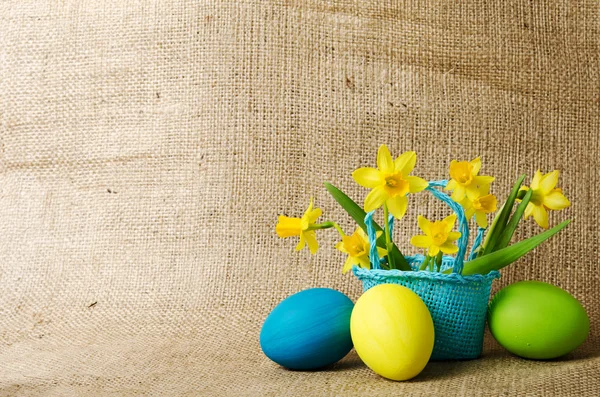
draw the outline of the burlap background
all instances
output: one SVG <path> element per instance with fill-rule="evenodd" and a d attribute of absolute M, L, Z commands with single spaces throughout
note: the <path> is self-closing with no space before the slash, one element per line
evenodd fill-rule
<path fill-rule="evenodd" d="M 315 1 L 182 1 L 13 0 L 0 2 L 0 395 L 397 395 L 401 393 L 463 395 L 595 395 L 600 384 L 600 349 L 598 192 L 600 159 L 600 18 L 598 1 Z M 322 181 L 334 181 L 359 200 L 367 192 L 353 183 L 349 174 L 357 167 L 374 163 L 378 144 L 387 143 L 395 154 L 411 149 L 420 154 L 415 174 L 432 180 L 445 177 L 449 161 L 482 155 L 485 173 L 498 177 L 493 191 L 503 196 L 518 174 L 562 169 L 561 184 L 574 205 L 551 220 L 576 219 L 566 231 L 504 272 L 496 288 L 521 279 L 545 280 L 567 289 L 585 304 L 592 321 L 592 334 L 584 346 L 564 360 L 538 363 L 511 357 L 487 335 L 484 358 L 472 362 L 432 363 L 414 382 L 390 383 L 366 369 L 354 352 L 334 368 L 316 373 L 288 372 L 267 360 L 259 350 L 258 335 L 263 318 L 282 298 L 301 289 L 318 286 L 338 288 L 356 300 L 360 293 L 358 280 L 340 273 L 343 256 L 332 248 L 336 235 L 328 230 L 318 235 L 323 249 L 315 256 L 293 252 L 294 241 L 277 240 L 273 230 L 278 213 L 300 216 L 312 195 L 328 219 L 339 220 L 350 233 L 352 224 L 322 189 Z M 417 213 L 441 214 L 448 210 L 422 194 L 398 229 L 396 239 L 406 241 L 413 231 Z M 519 231 L 524 237 L 540 230 L 529 221 Z"/>

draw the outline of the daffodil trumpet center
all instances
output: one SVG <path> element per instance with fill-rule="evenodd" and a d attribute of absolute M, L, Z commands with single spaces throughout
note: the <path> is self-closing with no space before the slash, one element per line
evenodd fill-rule
<path fill-rule="evenodd" d="M 469 162 L 465 161 L 463 162 L 458 162 L 455 167 L 451 170 L 451 175 L 453 179 L 457 181 L 460 185 L 466 186 L 472 183 L 473 179 L 472 170 L 473 172 L 473 166 Z"/>
<path fill-rule="evenodd" d="M 446 242 L 446 241 L 448 237 L 448 233 L 447 233 L 443 231 L 440 231 L 432 235 L 432 239 L 434 244 L 439 246 Z"/>
<path fill-rule="evenodd" d="M 350 238 L 352 239 L 347 239 L 344 243 L 344 248 L 348 251 L 349 255 L 356 257 L 359 257 L 366 254 L 366 248 L 362 241 L 361 242 L 359 238 Z"/>
<path fill-rule="evenodd" d="M 384 187 L 391 197 L 398 196 L 396 195 L 404 196 L 409 193 L 410 186 L 408 181 L 403 178 L 402 173 L 397 173 L 389 174 L 384 177 L 385 183 Z"/>

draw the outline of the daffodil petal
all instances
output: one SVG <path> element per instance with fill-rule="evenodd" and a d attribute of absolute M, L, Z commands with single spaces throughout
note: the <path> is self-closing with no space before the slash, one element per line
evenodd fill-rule
<path fill-rule="evenodd" d="M 315 254 L 317 251 L 319 246 L 317 241 L 316 238 L 315 232 L 316 231 L 312 230 L 311 231 L 303 232 L 302 235 L 304 235 L 306 241 L 310 250 L 311 254 Z"/>
<path fill-rule="evenodd" d="M 377 251 L 380 258 L 385 257 L 383 256 L 387 256 L 387 250 L 383 248 L 377 247 Z"/>
<path fill-rule="evenodd" d="M 301 231 L 302 231 L 301 226 L 301 222 L 300 218 L 292 218 L 281 215 L 278 218 L 278 223 L 276 226 L 276 232 L 279 237 L 283 238 L 300 235 Z"/>
<path fill-rule="evenodd" d="M 421 230 L 427 235 L 431 234 L 431 222 L 423 216 L 419 214 L 418 219 L 418 225 Z"/>
<path fill-rule="evenodd" d="M 465 209 L 465 215 L 468 220 L 470 220 L 473 216 L 475 213 L 475 209 L 471 207 L 472 208 Z"/>
<path fill-rule="evenodd" d="M 342 252 L 347 254 L 348 253 L 344 246 L 343 242 L 338 242 L 335 246 L 335 248 Z"/>
<path fill-rule="evenodd" d="M 439 247 L 442 252 L 446 254 L 452 254 L 458 252 L 458 247 L 450 242 L 447 241 Z"/>
<path fill-rule="evenodd" d="M 414 176 L 409 176 L 405 177 L 405 179 L 409 184 L 409 189 L 410 193 L 416 193 L 422 191 L 426 188 L 428 187 L 429 183 L 425 180 L 421 178 Z"/>
<path fill-rule="evenodd" d="M 466 187 L 466 194 L 469 200 L 473 201 L 477 199 L 480 195 L 480 191 L 477 186 L 478 185 L 472 184 L 470 184 L 470 185 Z"/>
<path fill-rule="evenodd" d="M 539 185 L 539 189 L 543 194 L 547 194 L 551 192 L 555 187 L 557 185 L 559 176 L 559 170 L 555 170 L 551 172 L 542 177 L 542 178 Z"/>
<path fill-rule="evenodd" d="M 311 215 L 313 212 L 313 198 L 311 197 L 309 206 L 303 215 L 301 219 L 301 226 L 302 230 L 306 230 L 311 222 Z"/>
<path fill-rule="evenodd" d="M 439 253 L 440 249 L 441 248 L 435 245 L 431 245 L 429 248 L 428 255 L 431 256 L 435 256 Z"/>
<path fill-rule="evenodd" d="M 309 223 L 315 223 L 318 218 L 322 215 L 322 211 L 320 208 L 316 208 L 309 213 L 308 216 Z"/>
<path fill-rule="evenodd" d="M 455 189 L 457 184 L 456 180 L 452 179 L 446 184 L 445 190 L 449 190 L 450 191 Z"/>
<path fill-rule="evenodd" d="M 358 263 L 361 268 L 370 269 L 370 261 L 368 257 L 369 256 L 363 256 L 356 258 L 358 262 Z"/>
<path fill-rule="evenodd" d="M 535 206 L 534 204 L 530 202 L 527 206 L 524 212 L 524 218 L 526 219 L 530 217 L 533 213 Z"/>
<path fill-rule="evenodd" d="M 461 233 L 459 232 L 449 232 L 448 235 L 447 241 L 451 241 L 450 242 L 458 240 L 461 237 Z"/>
<path fill-rule="evenodd" d="M 480 157 L 477 157 L 469 162 L 472 166 L 472 170 L 471 174 L 474 176 L 475 176 L 479 173 L 481 166 L 481 161 Z"/>
<path fill-rule="evenodd" d="M 398 196 L 388 199 L 387 202 L 388 208 L 391 213 L 395 218 L 400 219 L 405 215 L 407 209 L 408 201 L 407 196 Z"/>
<path fill-rule="evenodd" d="M 352 173 L 353 179 L 360 185 L 367 188 L 374 188 L 385 183 L 383 179 L 382 174 L 379 170 L 371 167 L 364 167 L 356 170 Z"/>
<path fill-rule="evenodd" d="M 432 245 L 432 240 L 430 237 L 423 235 L 412 236 L 410 242 L 413 246 L 421 248 L 427 248 Z"/>
<path fill-rule="evenodd" d="M 570 202 L 558 189 L 551 192 L 544 197 L 543 204 L 545 206 L 552 210 L 560 210 L 566 208 L 570 206 Z"/>
<path fill-rule="evenodd" d="M 380 171 L 384 173 L 394 173 L 394 163 L 390 153 L 386 145 L 381 145 L 378 151 L 377 160 L 377 164 Z"/>
<path fill-rule="evenodd" d="M 358 234 L 364 241 L 368 241 L 368 237 L 367 235 L 362 228 L 358 227 L 357 227 L 354 232 L 354 234 Z M 380 233 L 379 231 L 378 233 Z"/>
<path fill-rule="evenodd" d="M 454 227 L 457 217 L 457 215 L 453 213 L 445 218 L 444 218 L 442 222 L 446 224 L 445 231 L 447 233 L 449 233 Z"/>
<path fill-rule="evenodd" d="M 483 228 L 487 228 L 488 223 L 486 214 L 482 211 L 477 211 L 476 214 L 476 221 L 479 227 Z"/>
<path fill-rule="evenodd" d="M 535 206 L 533 211 L 533 215 L 534 219 L 538 225 L 545 229 L 549 228 L 548 227 L 548 216 L 547 212 L 543 206 Z"/>
<path fill-rule="evenodd" d="M 484 184 L 479 187 L 480 195 L 481 196 L 485 196 L 489 194 L 490 189 L 490 185 L 488 184 Z"/>
<path fill-rule="evenodd" d="M 530 184 L 531 189 L 537 190 L 538 188 L 542 178 L 542 174 L 540 170 L 537 170 L 532 180 L 531 185 Z"/>
<path fill-rule="evenodd" d="M 412 151 L 407 151 L 398 157 L 394 162 L 394 167 L 396 172 L 401 172 L 405 178 L 414 168 L 416 163 L 417 157 L 416 152 Z"/>
<path fill-rule="evenodd" d="M 383 186 L 378 186 L 370 191 L 366 197 L 364 203 L 364 208 L 366 212 L 372 211 L 382 206 L 386 201 L 389 197 L 386 190 Z"/>
<path fill-rule="evenodd" d="M 353 266 L 356 262 L 354 258 L 350 256 L 346 259 L 342 270 L 342 274 L 346 274 L 349 270 L 351 270 Z"/>
<path fill-rule="evenodd" d="M 495 179 L 494 177 L 490 176 L 485 176 L 481 175 L 483 176 L 474 176 L 473 179 L 473 184 L 480 186 L 488 185 L 492 183 Z"/>
<path fill-rule="evenodd" d="M 454 201 L 459 202 L 465 197 L 466 193 L 465 189 L 462 185 L 458 184 L 457 184 L 451 196 L 451 197 Z"/>
<path fill-rule="evenodd" d="M 300 251 L 301 250 L 305 247 L 306 243 L 305 236 L 304 238 L 304 233 L 300 233 L 300 238 L 299 242 L 296 247 L 296 251 Z"/>

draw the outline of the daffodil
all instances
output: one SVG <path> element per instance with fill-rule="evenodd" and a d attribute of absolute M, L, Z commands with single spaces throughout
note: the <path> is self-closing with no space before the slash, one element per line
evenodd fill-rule
<path fill-rule="evenodd" d="M 466 196 L 473 201 L 480 195 L 480 190 L 484 188 L 494 181 L 494 177 L 488 176 L 478 176 L 481 166 L 481 161 L 479 157 L 471 161 L 460 161 L 452 160 L 450 166 L 450 173 L 451 179 L 448 183 L 445 189 L 453 192 L 451 198 L 457 202 L 461 202 L 464 198 Z"/>
<path fill-rule="evenodd" d="M 417 235 L 412 237 L 410 243 L 414 246 L 421 248 L 426 248 L 428 256 L 433 257 L 437 255 L 441 252 L 447 254 L 452 254 L 458 252 L 458 247 L 452 243 L 461 237 L 461 232 L 453 232 L 454 225 L 457 218 L 456 214 L 452 214 L 441 221 L 436 221 L 432 223 L 423 216 L 419 215 L 418 220 L 419 227 L 426 235 Z"/>
<path fill-rule="evenodd" d="M 478 226 L 482 228 L 487 228 L 488 224 L 487 218 L 487 214 L 496 211 L 497 207 L 497 198 L 493 195 L 489 193 L 489 185 L 485 185 L 482 189 L 479 196 L 473 200 L 472 200 L 466 195 L 460 203 L 465 210 L 465 215 L 469 220 L 475 215 Z"/>
<path fill-rule="evenodd" d="M 341 241 L 335 247 L 340 251 L 348 255 L 341 273 L 344 274 L 351 269 L 353 265 L 358 265 L 363 268 L 370 269 L 370 262 L 369 255 L 371 246 L 367 236 L 362 228 L 357 228 L 351 236 L 343 236 Z M 383 257 L 387 254 L 387 250 L 379 247 L 377 249 L 379 257 Z M 382 233 L 381 231 L 376 233 L 378 238 Z"/>
<path fill-rule="evenodd" d="M 406 212 L 408 201 L 406 197 L 408 193 L 415 193 L 423 190 L 428 186 L 428 182 L 421 178 L 409 175 L 415 167 L 417 157 L 415 152 L 411 151 L 404 153 L 394 160 L 393 159 L 388 149 L 385 145 L 381 145 L 378 151 L 377 160 L 377 168 L 367 167 L 360 168 L 353 172 L 352 176 L 357 183 L 364 187 L 372 189 L 366 197 L 364 203 L 364 208 L 367 213 L 380 207 L 385 204 L 393 216 L 399 219 L 403 217 Z"/>
<path fill-rule="evenodd" d="M 302 250 L 307 244 L 312 255 L 318 251 L 318 243 L 315 234 L 315 229 L 323 228 L 315 223 L 317 219 L 321 216 L 322 212 L 319 208 L 313 209 L 313 200 L 311 199 L 309 207 L 301 218 L 296 218 L 280 215 L 276 227 L 276 232 L 278 236 L 283 238 L 295 236 L 299 236 L 300 240 L 295 250 Z"/>
<path fill-rule="evenodd" d="M 531 189 L 533 190 L 530 200 L 525 210 L 524 214 L 525 220 L 533 215 L 534 219 L 538 225 L 545 229 L 548 228 L 548 210 L 560 210 L 570 206 L 570 201 L 565 197 L 560 188 L 556 188 L 559 176 L 559 171 L 555 170 L 542 176 L 541 170 L 537 170 L 531 183 L 530 187 L 523 186 L 520 190 L 525 191 Z"/>

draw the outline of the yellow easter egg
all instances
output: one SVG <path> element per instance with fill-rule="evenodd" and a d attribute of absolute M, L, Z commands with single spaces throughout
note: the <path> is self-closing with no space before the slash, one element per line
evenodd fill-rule
<path fill-rule="evenodd" d="M 430 358 L 434 344 L 434 328 L 432 318 L 428 309 L 420 297 L 406 287 L 393 284 L 381 284 L 370 289 L 361 296 L 356 303 L 352 312 L 350 324 L 352 340 L 357 353 L 364 363 L 376 373 L 391 380 L 407 380 L 413 378 L 423 370 Z"/>

